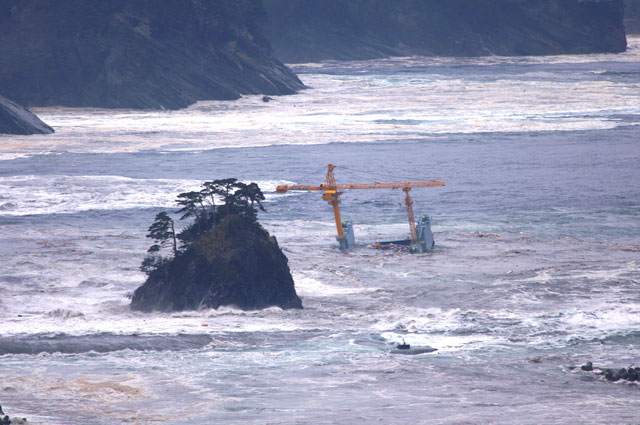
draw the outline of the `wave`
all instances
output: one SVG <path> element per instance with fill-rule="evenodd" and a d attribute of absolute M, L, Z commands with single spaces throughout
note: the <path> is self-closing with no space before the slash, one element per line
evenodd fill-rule
<path fill-rule="evenodd" d="M 589 73 L 597 75 L 609 76 L 630 77 L 636 77 L 640 75 L 640 71 L 616 71 L 602 70 L 598 70 L 596 71 L 590 71 Z"/>
<path fill-rule="evenodd" d="M 191 335 L 187 334 L 171 335 L 118 335 L 106 333 L 102 334 L 79 336 L 74 336 L 63 334 L 53 336 L 47 335 L 37 335 L 6 337 L 0 337 L 0 355 L 19 354 L 28 354 L 32 355 L 44 353 L 78 354 L 92 352 L 103 353 L 126 350 L 143 351 L 176 351 L 202 348 L 211 343 L 212 338 L 206 335 Z"/>
<path fill-rule="evenodd" d="M 640 60 L 640 38 L 630 39 L 628 52 L 622 54 L 545 56 L 541 57 L 495 57 L 461 58 L 426 57 L 395 58 L 356 62 L 336 62 L 296 65 L 295 69 L 309 88 L 293 96 L 282 96 L 266 104 L 260 95 L 245 96 L 235 101 L 203 101 L 179 111 L 144 111 L 54 107 L 35 109 L 41 118 L 56 129 L 56 133 L 44 136 L 0 135 L 0 162 L 36 156 L 72 153 L 194 152 L 247 147 L 324 145 L 335 143 L 386 143 L 391 140 L 410 142 L 452 135 L 590 130 L 617 128 L 620 124 L 611 121 L 611 115 L 638 114 L 637 64 Z"/>
<path fill-rule="evenodd" d="M 201 189 L 202 180 L 186 179 L 141 179 L 110 175 L 94 176 L 44 175 L 25 175 L 23 176 L 0 177 L 0 184 L 5 192 L 0 195 L 0 216 L 5 215 L 15 216 L 40 214 L 73 213 L 92 210 L 119 210 L 137 208 L 174 208 L 176 196 L 182 192 Z M 287 181 L 269 181 L 256 181 L 267 195 L 267 202 L 272 198 L 276 185 L 292 183 Z"/>

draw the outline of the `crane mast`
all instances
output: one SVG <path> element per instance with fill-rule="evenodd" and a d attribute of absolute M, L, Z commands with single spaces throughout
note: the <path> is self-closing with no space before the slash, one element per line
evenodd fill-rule
<path fill-rule="evenodd" d="M 412 189 L 409 187 L 404 187 L 403 190 L 406 194 L 405 198 L 405 202 L 407 211 L 408 219 L 410 230 L 412 243 L 416 245 L 418 244 L 418 238 L 416 229 L 414 213 L 413 208 L 413 202 L 408 192 Z"/>
<path fill-rule="evenodd" d="M 345 240 L 344 231 L 340 214 L 339 205 L 339 197 L 341 193 L 337 191 L 336 186 L 335 177 L 333 171 L 336 166 L 329 163 L 326 178 L 326 187 L 323 196 L 323 200 L 328 201 L 330 205 L 332 205 L 339 242 Z"/>
<path fill-rule="evenodd" d="M 409 194 L 411 188 L 428 187 L 441 187 L 446 186 L 444 182 L 438 180 L 424 181 L 411 181 L 386 183 L 382 182 L 362 183 L 345 183 L 337 184 L 334 173 L 335 165 L 329 164 L 327 169 L 326 182 L 316 186 L 312 185 L 280 185 L 276 187 L 276 193 L 285 193 L 292 190 L 323 191 L 322 198 L 332 206 L 336 225 L 337 236 L 341 249 L 345 250 L 349 248 L 348 238 L 345 237 L 344 228 L 339 209 L 341 190 L 360 189 L 402 189 L 405 193 L 405 202 L 410 230 L 412 247 L 420 247 L 419 242 L 419 237 L 415 221 L 413 206 L 413 202 Z M 423 215 L 423 221 L 427 220 Z M 419 233 L 424 234 L 424 230 Z"/>

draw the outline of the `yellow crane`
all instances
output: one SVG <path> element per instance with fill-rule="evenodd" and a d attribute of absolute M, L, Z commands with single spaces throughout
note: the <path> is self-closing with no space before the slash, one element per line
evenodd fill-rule
<path fill-rule="evenodd" d="M 405 193 L 405 202 L 411 235 L 411 241 L 414 246 L 418 246 L 418 238 L 413 209 L 413 203 L 409 193 L 412 188 L 429 187 L 441 187 L 446 186 L 444 182 L 438 180 L 424 181 L 412 181 L 385 183 L 381 182 L 363 183 L 343 183 L 337 184 L 334 173 L 335 165 L 329 163 L 326 178 L 326 182 L 316 186 L 312 185 L 280 185 L 276 187 L 276 193 L 285 193 L 291 190 L 323 191 L 322 199 L 328 202 L 333 208 L 338 238 L 340 243 L 341 249 L 347 249 L 347 247 L 339 206 L 342 190 L 361 189 L 402 189 Z"/>

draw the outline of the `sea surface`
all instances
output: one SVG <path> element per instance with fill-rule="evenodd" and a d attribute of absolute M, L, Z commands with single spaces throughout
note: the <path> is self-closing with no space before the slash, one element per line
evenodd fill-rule
<path fill-rule="evenodd" d="M 185 424 L 640 424 L 638 384 L 614 383 L 575 368 L 591 359 L 596 366 L 621 367 L 640 364 L 640 38 L 629 38 L 629 52 L 617 54 L 536 57 L 414 58 L 295 65 L 294 69 L 309 89 L 265 103 L 259 95 L 238 100 L 201 102 L 179 112 L 56 108 L 34 109 L 56 132 L 53 136 L 0 136 L 0 403 L 8 414 L 46 425 Z M 174 313 L 142 313 L 129 310 L 130 295 L 146 278 L 138 268 L 150 243 L 145 231 L 158 211 L 175 211 L 174 199 L 180 192 L 198 189 L 202 181 L 227 177 L 259 183 L 268 198 L 259 220 L 276 238 L 287 256 L 304 309 L 243 312 L 232 308 Z M 277 184 L 322 184 L 328 163 L 335 164 L 338 183 L 443 179 L 447 187 L 411 190 L 416 214 L 430 215 L 437 244 L 432 253 L 417 255 L 374 248 L 375 241 L 405 238 L 409 232 L 401 190 L 352 190 L 342 196 L 343 217 L 354 223 L 358 246 L 346 255 L 338 251 L 331 207 L 315 192 L 274 193 Z M 389 352 L 404 338 L 409 344 L 435 346 L 436 353 L 407 356 Z"/>

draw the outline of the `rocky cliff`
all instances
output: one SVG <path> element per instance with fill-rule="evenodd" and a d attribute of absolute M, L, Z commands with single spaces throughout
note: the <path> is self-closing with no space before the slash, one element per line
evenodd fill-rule
<path fill-rule="evenodd" d="M 293 73 L 271 55 L 269 44 L 256 24 L 265 14 L 260 0 L 69 0 L 61 1 L 39 0 L 0 0 L 0 92 L 20 103 L 29 106 L 63 105 L 85 107 L 174 109 L 187 106 L 199 100 L 216 99 L 235 99 L 244 94 L 290 94 L 304 87 Z"/>
<path fill-rule="evenodd" d="M 626 40 L 623 22 L 623 0 L 342 0 L 264 0 L 268 21 L 265 31 L 273 46 L 277 57 L 288 63 L 330 60 L 350 60 L 412 55 L 467 56 L 500 55 L 536 55 L 601 52 L 620 52 L 626 50 Z"/>
<path fill-rule="evenodd" d="M 625 29 L 628 34 L 640 34 L 640 0 L 624 0 L 625 13 L 624 20 Z"/>
<path fill-rule="evenodd" d="M 16 134 L 20 135 L 43 134 L 54 133 L 53 129 L 39 119 L 35 114 L 0 95 L 0 134 Z"/>
<path fill-rule="evenodd" d="M 275 306 L 285 309 L 302 308 L 302 304 L 296 293 L 286 258 L 278 246 L 277 241 L 266 232 L 257 222 L 235 215 L 230 215 L 223 219 L 213 230 L 209 231 L 191 244 L 187 250 L 151 272 L 146 282 L 133 293 L 131 307 L 135 310 L 149 311 L 153 310 L 168 311 L 176 311 L 206 308 L 217 308 L 224 305 L 230 305 L 246 310 L 258 309 Z"/>

